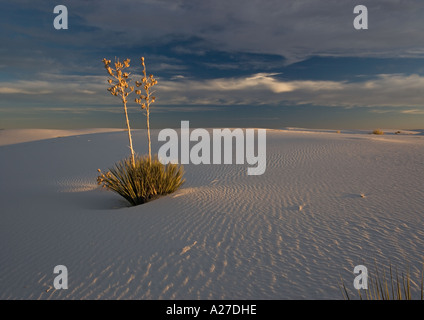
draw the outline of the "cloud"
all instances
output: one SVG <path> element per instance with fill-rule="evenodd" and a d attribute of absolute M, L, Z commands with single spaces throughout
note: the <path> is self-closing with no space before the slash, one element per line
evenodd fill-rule
<path fill-rule="evenodd" d="M 54 29 L 52 23 L 53 16 L 51 3 L 42 4 L 24 0 L 15 0 L 9 8 L 5 8 L 0 24 L 3 33 L 1 37 L 3 47 L 0 51 L 2 66 L 7 65 L 9 74 L 16 69 L 37 72 L 41 69 L 70 73 L 83 67 L 85 71 L 95 74 L 97 66 L 91 61 L 103 58 L 98 56 L 100 52 L 113 56 L 122 52 L 142 52 L 152 50 L 155 54 L 164 48 L 168 50 L 151 63 L 152 70 L 184 70 L 190 62 L 175 59 L 175 55 L 191 54 L 203 59 L 204 65 L 217 69 L 232 71 L 244 66 L 260 63 L 249 57 L 242 57 L 246 52 L 279 56 L 286 65 L 314 56 L 353 57 L 419 57 L 424 58 L 422 18 L 424 14 L 424 2 L 415 0 L 363 0 L 360 4 L 367 5 L 369 13 L 369 29 L 358 31 L 353 28 L 353 8 L 359 3 L 355 0 L 328 0 L 324 1 L 308 0 L 254 0 L 250 1 L 238 0 L 195 1 L 189 0 L 122 0 L 118 2 L 114 0 L 63 0 L 69 11 L 69 30 L 62 32 Z M 208 53 L 218 51 L 240 56 L 239 63 L 209 59 Z M 281 66 L 267 61 L 258 70 L 272 71 Z"/>
<path fill-rule="evenodd" d="M 424 108 L 422 109 L 414 109 L 402 110 L 401 113 L 405 114 L 420 115 L 424 115 Z"/>
<path fill-rule="evenodd" d="M 298 80 L 284 79 L 284 74 L 274 73 L 258 73 L 247 76 L 206 79 L 191 79 L 187 77 L 182 77 L 166 79 L 158 78 L 158 84 L 155 88 L 157 99 L 155 105 L 157 112 L 171 110 L 175 110 L 193 112 L 199 104 L 204 107 L 242 105 L 251 106 L 257 105 L 286 106 L 307 105 L 341 107 L 396 107 L 404 113 L 421 114 L 424 107 L 424 102 L 422 98 L 422 89 L 424 85 L 424 76 L 399 74 L 381 74 L 370 79 L 364 77 L 362 81 Z M 6 106 L 17 99 L 24 102 L 39 103 L 50 101 L 50 105 L 60 106 L 73 105 L 77 108 L 93 106 L 107 106 L 118 105 L 119 101 L 107 92 L 106 76 L 84 76 L 51 74 L 46 73 L 39 75 L 43 80 L 34 81 L 20 80 L 4 83 L 0 87 L 0 95 L 3 101 L 2 105 Z M 142 76 L 134 74 L 134 80 Z M 133 107 L 131 96 L 129 107 Z"/>
<path fill-rule="evenodd" d="M 241 91 L 261 88 L 270 90 L 277 93 L 291 91 L 293 90 L 290 84 L 276 81 L 272 76 L 277 74 L 259 73 L 250 77 L 240 78 L 223 78 L 200 81 L 183 81 L 179 84 L 174 83 L 176 82 L 164 81 L 163 88 L 168 91 L 182 91 L 186 88 L 195 91 L 218 91 L 222 92 L 231 91 Z"/>
<path fill-rule="evenodd" d="M 87 76 L 65 75 L 45 73 L 37 74 L 38 80 L 16 80 L 0 82 L 0 96 L 2 101 L 1 106 L 10 105 L 19 102 L 35 104 L 39 103 L 48 104 L 63 104 L 86 105 L 97 105 L 102 104 L 109 105 L 115 102 L 106 91 L 107 87 L 107 76 Z"/>
<path fill-rule="evenodd" d="M 40 80 L 32 81 L 21 80 L 15 82 L 3 83 L 0 89 L 0 95 L 11 95 L 15 94 L 32 95 L 42 95 L 49 94 L 53 92 L 49 86 L 49 82 L 45 81 L 38 81 Z"/>
<path fill-rule="evenodd" d="M 424 85 L 424 77 L 417 75 L 389 74 L 381 74 L 372 79 L 359 82 L 339 81 L 326 81 L 308 80 L 296 81 L 277 78 L 278 74 L 272 73 L 261 73 L 246 77 L 199 80 L 181 79 L 177 81 L 161 81 L 158 85 L 158 101 L 162 104 L 174 104 L 231 105 L 235 104 L 240 105 L 300 105 L 305 104 L 321 106 L 348 107 L 424 107 L 424 103 L 422 99 L 422 89 Z"/>
<path fill-rule="evenodd" d="M 37 91 L 30 91 L 23 89 L 22 89 L 15 87 L 4 87 L 0 88 L 0 94 L 27 94 L 32 95 L 47 94 L 52 92 L 50 91 L 45 90 Z"/>
<path fill-rule="evenodd" d="M 289 63 L 305 59 L 313 55 L 376 57 L 423 57 L 422 43 L 424 39 L 422 29 L 422 17 L 424 13 L 424 2 L 413 0 L 398 1 L 394 0 L 365 0 L 360 3 L 366 5 L 369 13 L 369 30 L 354 30 L 353 23 L 354 17 L 353 8 L 358 4 L 356 0 L 328 0 L 324 1 L 308 0 L 289 0 L 283 2 L 279 0 L 256 0 L 252 1 L 236 0 L 194 1 L 189 0 L 169 1 L 147 1 L 124 0 L 119 2 L 119 6 L 127 10 L 117 10 L 116 0 L 94 0 L 88 5 L 91 9 L 80 7 L 82 11 L 78 13 L 86 25 L 104 30 L 116 41 L 150 44 L 174 40 L 200 39 L 203 46 L 185 47 L 179 45 L 174 48 L 176 52 L 195 52 L 201 56 L 206 50 L 217 49 L 229 52 L 244 52 L 276 54 L 286 57 Z M 118 32 L 121 36 L 113 37 Z"/>

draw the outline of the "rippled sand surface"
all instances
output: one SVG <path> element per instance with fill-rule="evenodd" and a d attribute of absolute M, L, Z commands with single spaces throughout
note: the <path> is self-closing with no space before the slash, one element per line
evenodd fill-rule
<path fill-rule="evenodd" d="M 424 248 L 424 135 L 414 134 L 377 136 L 359 132 L 336 132 L 291 130 L 267 130 L 267 170 L 262 176 L 247 176 L 246 165 L 184 165 L 186 182 L 178 192 L 138 207 L 129 207 L 118 195 L 99 188 L 96 184 L 97 168 L 105 169 L 128 154 L 126 133 L 122 131 L 103 132 L 53 133 L 42 140 L 26 139 L 24 135 L 0 146 L 0 299 L 343 299 L 339 286 L 341 276 L 353 293 L 354 266 L 360 264 L 374 268 L 375 261 L 384 265 L 392 264 L 400 270 L 410 269 L 412 279 L 420 279 Z M 55 290 L 53 286 L 55 265 L 66 265 L 69 273 L 68 290 Z M 133 136 L 136 152 L 147 153 L 145 130 L 135 130 Z M 153 150 L 158 150 L 157 131 L 153 131 Z"/>

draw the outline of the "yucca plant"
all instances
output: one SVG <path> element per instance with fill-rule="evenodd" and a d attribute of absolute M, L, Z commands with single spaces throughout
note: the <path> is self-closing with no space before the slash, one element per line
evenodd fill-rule
<path fill-rule="evenodd" d="M 368 283 L 368 288 L 365 292 L 365 297 L 361 294 L 361 290 L 358 290 L 358 296 L 361 301 L 364 298 L 368 300 L 412 300 L 411 285 L 411 279 L 409 271 L 405 274 L 403 272 L 399 278 L 397 268 L 394 275 L 390 264 L 389 268 L 389 273 L 387 279 L 384 269 L 382 275 L 379 271 L 377 265 L 375 265 L 375 275 L 369 278 Z M 420 296 L 420 300 L 424 300 L 424 265 L 421 273 Z M 345 299 L 350 300 L 350 298 L 345 285 L 342 280 L 341 288 L 342 294 Z"/>
<path fill-rule="evenodd" d="M 183 178 L 183 167 L 177 164 L 170 163 L 166 165 L 162 164 L 158 159 L 157 154 L 151 161 L 150 157 L 135 155 L 135 163 L 133 166 L 130 158 L 125 159 L 115 164 L 110 170 L 103 174 L 99 168 L 100 176 L 97 177 L 98 184 L 117 193 L 126 199 L 133 206 L 145 203 L 162 195 L 166 195 L 174 192 L 186 181 Z"/>
<path fill-rule="evenodd" d="M 133 148 L 130 128 L 127 109 L 127 96 L 134 91 L 134 87 L 129 86 L 129 73 L 124 71 L 129 65 L 130 59 L 125 59 L 122 64 L 118 59 L 115 63 L 115 69 L 111 69 L 111 60 L 103 59 L 106 70 L 111 77 L 107 80 L 111 87 L 107 89 L 112 95 L 120 97 L 124 106 L 127 127 L 131 153 L 130 157 L 120 161 L 105 173 L 98 169 L 100 174 L 97 179 L 98 184 L 117 193 L 123 197 L 133 206 L 145 203 L 162 195 L 169 194 L 176 191 L 184 182 L 183 175 L 183 167 L 172 163 L 165 165 L 159 161 L 157 155 L 152 159 L 149 118 L 150 112 L 150 106 L 156 99 L 153 95 L 151 88 L 158 83 L 151 74 L 148 78 L 144 61 L 144 57 L 141 58 L 143 69 L 143 77 L 140 82 L 136 81 L 137 88 L 141 86 L 144 88 L 144 95 L 141 90 L 135 90 L 138 97 L 134 100 L 146 111 L 149 155 L 147 156 L 137 156 Z"/>

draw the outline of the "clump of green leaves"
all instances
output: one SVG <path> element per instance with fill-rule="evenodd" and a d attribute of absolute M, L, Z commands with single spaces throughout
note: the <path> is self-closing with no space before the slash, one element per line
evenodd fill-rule
<path fill-rule="evenodd" d="M 97 179 L 98 184 L 117 193 L 126 199 L 133 206 L 145 203 L 160 196 L 169 194 L 174 192 L 186 181 L 183 178 L 184 171 L 182 166 L 170 163 L 165 165 L 158 160 L 157 155 L 152 160 L 146 156 L 135 156 L 134 166 L 130 158 L 125 159 L 118 162 L 108 171 L 103 174 L 99 168 L 100 175 Z"/>

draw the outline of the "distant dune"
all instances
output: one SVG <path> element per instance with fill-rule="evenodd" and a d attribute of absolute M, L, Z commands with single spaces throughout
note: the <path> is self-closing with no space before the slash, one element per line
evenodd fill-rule
<path fill-rule="evenodd" d="M 0 131 L 0 146 L 34 141 L 48 139 L 71 136 L 104 132 L 111 132 L 124 131 L 121 129 L 103 129 L 100 128 L 96 129 L 80 129 L 70 130 L 48 129 L 12 129 L 4 130 Z"/>
<path fill-rule="evenodd" d="M 386 265 L 390 263 L 400 270 L 410 269 L 412 279 L 420 279 L 424 249 L 424 137 L 419 130 L 400 134 L 371 135 L 369 131 L 335 130 L 285 129 L 267 131 L 267 169 L 262 176 L 247 176 L 245 165 L 184 165 L 186 182 L 178 192 L 143 205 L 131 208 L 116 194 L 99 188 L 96 183 L 97 168 L 106 169 L 129 154 L 126 132 L 117 129 L 71 130 L 0 130 L 0 299 L 343 299 L 338 285 L 341 276 L 354 296 L 353 267 L 359 263 L 373 268 L 375 262 Z M 53 289 L 53 270 L 56 265 L 66 265 L 69 273 L 69 287 L 66 291 Z M 134 130 L 133 136 L 135 152 L 147 153 L 146 130 Z M 157 151 L 160 145 L 157 141 L 158 129 L 152 132 L 153 150 Z"/>

